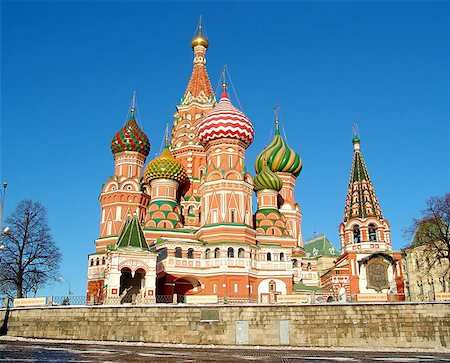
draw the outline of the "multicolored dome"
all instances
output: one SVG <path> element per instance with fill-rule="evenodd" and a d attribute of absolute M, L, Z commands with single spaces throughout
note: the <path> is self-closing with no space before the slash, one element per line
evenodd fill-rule
<path fill-rule="evenodd" d="M 145 133 L 141 129 L 138 125 L 135 119 L 134 115 L 134 111 L 132 110 L 130 118 L 123 128 L 119 130 L 113 138 L 111 144 L 111 149 L 114 154 L 125 151 L 133 151 L 138 152 L 146 156 L 150 153 L 150 143 Z"/>
<path fill-rule="evenodd" d="M 282 182 L 281 178 L 271 171 L 269 167 L 265 165 L 262 171 L 256 175 L 253 181 L 254 185 L 254 188 L 256 191 L 264 189 L 268 189 L 273 190 L 280 191 L 282 187 Z"/>
<path fill-rule="evenodd" d="M 255 169 L 257 173 L 261 173 L 266 163 L 273 172 L 283 172 L 290 173 L 297 177 L 300 173 L 302 168 L 302 161 L 299 155 L 285 143 L 279 132 L 278 125 L 277 123 L 274 139 L 258 156 L 255 162 Z"/>
<path fill-rule="evenodd" d="M 145 177 L 147 182 L 156 179 L 171 179 L 179 182 L 179 183 L 183 182 L 186 178 L 186 173 L 183 167 L 173 156 L 167 145 L 160 156 L 150 162 L 147 166 L 145 170 Z"/>
<path fill-rule="evenodd" d="M 198 127 L 198 135 L 200 143 L 204 146 L 208 144 L 210 141 L 223 138 L 228 138 L 240 140 L 248 147 L 253 142 L 254 136 L 254 129 L 250 121 L 240 110 L 233 106 L 228 97 L 225 86 L 220 100 L 213 110 L 208 113 Z"/>

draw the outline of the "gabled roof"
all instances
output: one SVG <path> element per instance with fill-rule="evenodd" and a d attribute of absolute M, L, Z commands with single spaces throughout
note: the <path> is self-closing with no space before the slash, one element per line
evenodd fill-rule
<path fill-rule="evenodd" d="M 121 231 L 119 235 L 118 240 L 116 245 L 116 249 L 127 248 L 139 249 L 144 250 L 148 250 L 148 246 L 146 242 L 144 234 L 138 219 L 137 214 L 132 216 L 128 216 L 125 221 Z"/>
<path fill-rule="evenodd" d="M 338 251 L 328 239 L 326 235 L 322 234 L 309 240 L 305 242 L 304 247 L 305 253 L 306 253 L 305 257 L 308 258 L 328 257 L 332 257 L 336 258 L 340 255 Z"/>

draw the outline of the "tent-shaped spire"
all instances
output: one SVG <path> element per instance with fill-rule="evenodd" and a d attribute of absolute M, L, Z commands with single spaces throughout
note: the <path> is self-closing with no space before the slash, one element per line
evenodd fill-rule
<path fill-rule="evenodd" d="M 355 134 L 352 141 L 354 148 L 354 152 L 346 202 L 344 217 L 344 222 L 352 218 L 364 218 L 373 217 L 383 219 L 382 212 L 363 157 L 360 148 L 360 138 Z"/>
<path fill-rule="evenodd" d="M 181 103 L 184 104 L 188 104 L 194 101 L 201 103 L 215 103 L 215 96 L 206 68 L 206 53 L 209 43 L 204 33 L 204 29 L 201 18 L 200 18 L 196 33 L 192 41 L 192 46 L 194 54 L 194 65 L 192 73 Z"/>
<path fill-rule="evenodd" d="M 148 250 L 148 246 L 146 242 L 144 234 L 139 222 L 137 214 L 132 216 L 128 216 L 125 221 L 117 241 L 116 248 L 132 248 L 137 249 Z"/>

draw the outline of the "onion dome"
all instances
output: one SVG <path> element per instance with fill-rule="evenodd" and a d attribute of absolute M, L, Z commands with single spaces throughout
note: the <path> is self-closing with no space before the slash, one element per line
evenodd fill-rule
<path fill-rule="evenodd" d="M 226 85 L 224 84 L 221 98 L 215 108 L 209 112 L 198 126 L 198 135 L 200 143 L 205 146 L 211 141 L 223 138 L 236 139 L 244 143 L 247 147 L 253 142 L 254 136 L 254 129 L 249 119 L 238 109 L 230 102 L 226 89 Z"/>
<path fill-rule="evenodd" d="M 270 170 L 270 169 L 266 164 L 262 171 L 256 175 L 254 179 L 253 178 L 254 188 L 256 191 L 264 189 L 268 189 L 273 190 L 280 191 L 282 187 L 282 181 L 280 177 Z"/>
<path fill-rule="evenodd" d="M 257 173 L 261 172 L 266 164 L 267 164 L 272 172 L 283 172 L 290 173 L 297 177 L 300 173 L 302 168 L 302 161 L 299 155 L 292 149 L 288 146 L 279 133 L 278 122 L 276 120 L 276 128 L 275 135 L 272 141 L 258 156 L 255 162 L 255 169 Z"/>
<path fill-rule="evenodd" d="M 150 143 L 145 133 L 141 129 L 138 125 L 135 119 L 134 114 L 134 106 L 131 109 L 131 114 L 130 118 L 123 128 L 119 130 L 113 138 L 111 144 L 111 149 L 114 154 L 125 151 L 131 151 L 138 152 L 146 156 L 150 153 Z"/>
<path fill-rule="evenodd" d="M 194 48 L 199 45 L 204 46 L 202 47 L 208 48 L 208 39 L 203 35 L 202 26 L 202 18 L 200 17 L 198 26 L 197 31 L 197 33 L 192 40 L 191 44 L 192 46 L 192 48 Z"/>
<path fill-rule="evenodd" d="M 160 156 L 150 162 L 147 166 L 145 170 L 145 177 L 148 182 L 155 179 L 171 179 L 176 181 L 180 183 L 186 179 L 186 173 L 183 167 L 173 156 L 168 146 L 166 146 Z"/>

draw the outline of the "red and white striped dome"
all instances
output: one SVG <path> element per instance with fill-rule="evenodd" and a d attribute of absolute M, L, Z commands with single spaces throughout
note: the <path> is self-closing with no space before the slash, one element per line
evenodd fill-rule
<path fill-rule="evenodd" d="M 210 141 L 223 138 L 228 138 L 240 140 L 248 147 L 253 142 L 254 136 L 254 129 L 250 121 L 240 110 L 233 106 L 228 97 L 226 90 L 224 90 L 220 100 L 213 110 L 208 113 L 198 127 L 198 135 L 200 143 L 205 147 Z"/>

